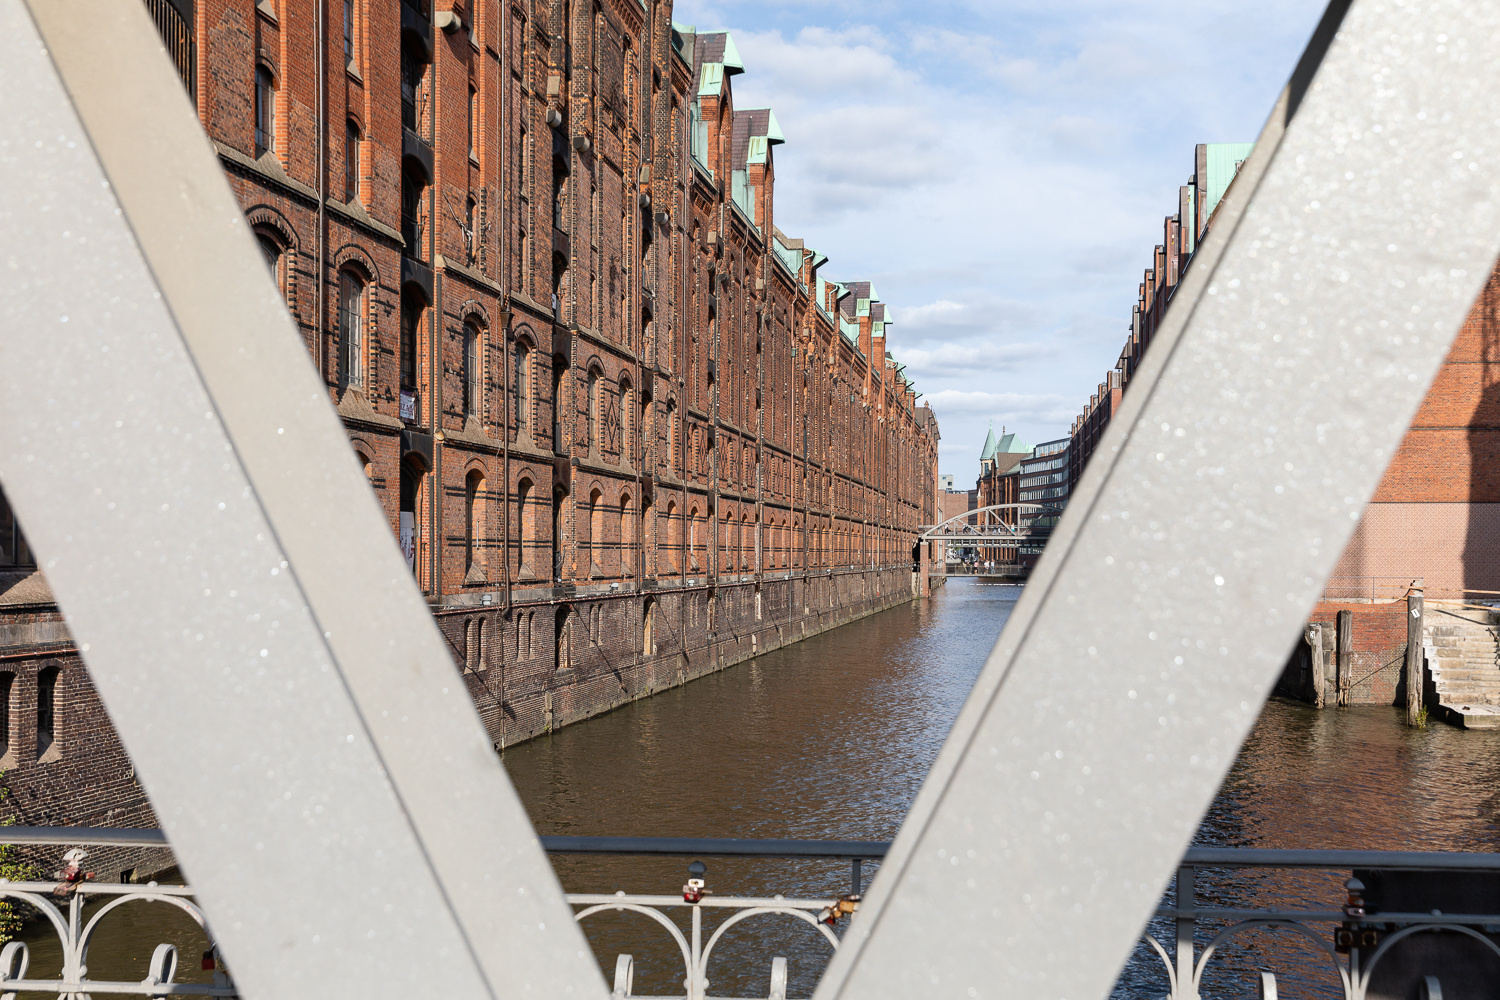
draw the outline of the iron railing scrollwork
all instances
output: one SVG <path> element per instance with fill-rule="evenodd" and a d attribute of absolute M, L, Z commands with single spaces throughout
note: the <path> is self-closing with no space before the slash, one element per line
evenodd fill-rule
<path fill-rule="evenodd" d="M 1200 1000 L 1206 972 L 1245 936 L 1259 931 L 1286 935 L 1311 949 L 1344 1000 L 1367 1000 L 1375 977 L 1404 943 L 1425 934 L 1445 934 L 1500 962 L 1500 898 L 1480 913 L 1382 912 L 1366 907 L 1362 875 L 1462 873 L 1500 879 L 1500 854 L 1192 848 L 1184 856 L 1173 891 L 1157 912 L 1157 925 L 1142 935 L 1143 954 L 1161 962 L 1169 1000 Z M 0 882 L 0 898 L 31 906 L 52 928 L 62 946 L 62 971 L 57 979 L 28 979 L 29 946 L 17 940 L 0 949 L 0 997 L 38 991 L 67 997 L 111 993 L 157 997 L 180 994 L 223 997 L 237 994 L 190 886 L 77 883 L 61 899 L 55 882 Z M 708 966 L 716 947 L 739 925 L 754 918 L 776 918 L 806 925 L 833 950 L 840 946 L 839 924 L 858 908 L 867 863 L 883 860 L 891 846 L 887 842 L 557 836 L 540 838 L 549 856 L 566 854 L 842 860 L 851 864 L 848 896 L 826 898 L 710 896 L 692 879 L 681 894 L 568 894 L 578 923 L 608 912 L 640 914 L 659 926 L 683 964 L 681 1000 L 711 1000 Z M 122 907 L 149 903 L 177 907 L 196 921 L 210 943 L 203 967 L 214 969 L 213 983 L 176 983 L 178 957 L 174 945 L 158 944 L 142 982 L 99 981 L 87 978 L 87 952 L 103 917 Z M 1233 906 L 1203 901 L 1243 895 L 1242 876 L 1273 869 L 1353 872 L 1343 885 L 1348 897 L 1334 905 L 1276 900 L 1270 907 Z M 19 845 L 168 846 L 162 830 L 11 827 L 3 831 L 6 841 Z M 1295 967 L 1252 970 L 1261 997 L 1276 1000 L 1279 977 L 1294 971 L 1302 981 L 1312 974 L 1305 962 Z M 628 953 L 616 956 L 611 997 L 634 998 L 635 959 Z M 785 1000 L 788 976 L 787 958 L 775 955 L 770 961 L 769 1000 Z M 1440 997 L 1447 968 L 1421 969 L 1428 995 Z M 1234 961 L 1263 963 L 1274 959 L 1242 949 Z M 730 912 L 705 927 L 705 911 Z M 702 877 L 705 867 L 695 862 L 688 873 Z M 108 900 L 86 915 L 87 902 Z M 1163 920 L 1176 934 L 1161 934 Z"/>

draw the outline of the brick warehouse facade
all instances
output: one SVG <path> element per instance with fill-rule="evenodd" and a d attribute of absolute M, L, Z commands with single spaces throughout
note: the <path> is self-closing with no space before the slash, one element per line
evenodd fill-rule
<path fill-rule="evenodd" d="M 733 77 L 744 70 L 731 37 L 672 25 L 670 0 L 145 0 L 370 481 L 498 748 L 903 601 L 927 590 L 928 546 L 916 546 L 916 527 L 936 521 L 937 424 L 886 351 L 887 309 L 868 282 L 837 283 L 820 274 L 827 258 L 776 228 L 774 147 L 784 141 L 773 112 L 734 107 Z M 22 822 L 137 825 L 153 821 L 129 760 L 112 732 L 42 575 L 0 501 L 0 732 L 13 811 Z"/>
<path fill-rule="evenodd" d="M 1405 696 L 1401 675 L 1406 653 L 1406 596 L 1416 583 L 1429 601 L 1500 601 L 1500 421 L 1500 271 L 1498 267 L 1475 303 L 1348 543 L 1308 623 L 1320 625 L 1325 652 L 1331 657 L 1338 614 L 1348 610 L 1352 623 L 1348 687 L 1341 697 L 1345 704 L 1388 705 Z M 1116 364 L 1074 422 L 1070 439 L 1071 481 L 1076 482 L 1100 441 L 1214 218 L 1214 213 L 1252 147 L 1248 144 L 1209 144 L 1196 147 L 1194 175 L 1180 190 L 1178 212 L 1163 220 L 1163 243 L 1157 246 L 1137 292 L 1130 332 Z M 1306 640 L 1296 646 L 1277 690 L 1298 698 L 1312 699 L 1307 673 L 1312 653 Z"/>

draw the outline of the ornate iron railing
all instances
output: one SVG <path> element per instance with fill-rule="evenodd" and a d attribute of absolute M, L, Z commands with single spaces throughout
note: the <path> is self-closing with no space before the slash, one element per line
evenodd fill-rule
<path fill-rule="evenodd" d="M 1347 1000 L 1385 994 L 1378 979 L 1399 949 L 1422 934 L 1440 934 L 1500 963 L 1500 895 L 1479 884 L 1471 894 L 1489 902 L 1478 912 L 1457 913 L 1411 906 L 1411 885 L 1390 897 L 1407 902 L 1407 909 L 1379 909 L 1364 880 L 1416 874 L 1434 883 L 1429 903 L 1445 899 L 1440 881 L 1461 873 L 1467 881 L 1489 878 L 1500 886 L 1500 854 L 1192 848 L 1186 853 L 1171 891 L 1141 941 L 1162 965 L 1170 1000 L 1199 1000 L 1207 972 L 1245 935 L 1264 930 L 1288 934 L 1323 958 L 1330 985 Z M 61 876 L 56 881 L 0 882 L 0 898 L 29 905 L 52 927 L 62 947 L 62 971 L 57 979 L 28 979 L 29 947 L 17 940 L 0 949 L 0 995 L 19 993 L 236 996 L 236 991 L 191 887 L 70 882 Z M 705 865 L 694 860 L 681 894 L 568 894 L 579 924 L 604 913 L 636 913 L 656 922 L 683 963 L 681 1000 L 725 1000 L 709 993 L 708 965 L 715 949 L 738 924 L 758 916 L 778 916 L 806 925 L 836 950 L 841 924 L 858 909 L 866 862 L 881 860 L 890 848 L 887 842 L 559 836 L 540 838 L 549 855 L 567 854 L 844 860 L 850 863 L 849 894 L 829 898 L 715 897 L 704 886 Z M 202 966 L 214 972 L 212 983 L 175 983 L 179 955 L 174 945 L 157 944 L 145 979 L 137 983 L 88 979 L 87 952 L 102 918 L 122 906 L 159 902 L 185 911 L 202 929 L 209 943 Z M 1340 900 L 1285 901 L 1286 889 L 1268 906 L 1218 905 L 1211 898 L 1256 895 L 1242 884 L 1246 873 L 1271 869 L 1350 872 Z M 11 827 L 2 836 L 16 845 L 168 846 L 161 830 Z M 1440 1000 L 1445 982 L 1462 987 L 1449 963 L 1429 958 L 1432 967 L 1418 969 L 1420 996 Z M 635 960 L 632 954 L 619 954 L 614 964 L 612 997 L 663 1000 L 634 993 Z M 1304 967 L 1253 971 L 1262 999 L 1278 997 L 1278 977 L 1294 971 L 1305 981 L 1315 970 Z M 768 1000 L 786 1000 L 788 960 L 778 955 L 770 960 Z M 108 900 L 86 915 L 87 903 Z M 1410 976 L 1411 955 L 1400 957 Z"/>

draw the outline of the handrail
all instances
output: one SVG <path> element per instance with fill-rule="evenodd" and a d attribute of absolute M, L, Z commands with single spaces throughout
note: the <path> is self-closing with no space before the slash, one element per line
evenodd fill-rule
<path fill-rule="evenodd" d="M 149 847 L 169 847 L 164 831 L 156 828 L 109 828 L 54 826 L 0 826 L 0 843 L 11 845 L 63 845 L 84 844 L 98 846 Z"/>
<path fill-rule="evenodd" d="M 697 837 L 549 836 L 539 837 L 547 854 L 609 854 L 651 856 L 764 857 L 805 859 L 880 860 L 889 852 L 890 841 L 765 839 Z M 1414 871 L 1455 870 L 1463 871 L 1500 870 L 1500 852 L 1446 852 L 1195 847 L 1186 850 L 1180 866 L 1328 869 L 1376 868 Z M 170 847 L 163 830 L 152 828 L 115 828 L 35 826 L 0 826 L 0 843 L 16 845 L 86 845 L 140 847 Z"/>
<path fill-rule="evenodd" d="M 889 852 L 890 843 L 881 841 L 792 840 L 782 839 L 690 838 L 580 836 L 543 836 L 539 839 L 548 854 L 608 854 L 733 857 L 738 856 L 791 858 L 881 859 Z"/>

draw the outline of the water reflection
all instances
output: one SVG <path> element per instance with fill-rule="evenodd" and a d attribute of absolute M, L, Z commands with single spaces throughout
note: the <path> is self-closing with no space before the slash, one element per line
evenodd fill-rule
<path fill-rule="evenodd" d="M 541 834 L 890 840 L 894 836 L 1020 591 L 957 579 L 930 601 L 903 606 L 507 751 L 504 763 Z M 1500 732 L 1465 732 L 1438 725 L 1419 731 L 1404 728 L 1397 709 L 1312 710 L 1289 702 L 1269 702 L 1199 829 L 1197 843 L 1214 846 L 1489 851 L 1500 849 Z M 716 951 L 709 972 L 713 995 L 765 996 L 772 956 L 789 957 L 791 996 L 808 996 L 828 959 L 828 947 L 812 929 L 784 918 L 761 917 L 735 928 Z M 202 981 L 194 960 L 207 943 L 176 909 L 154 905 L 110 916 L 89 956 L 95 976 L 139 981 L 155 943 L 176 941 L 187 978 Z M 1284 995 L 1334 997 L 1336 977 L 1319 969 L 1316 953 L 1287 936 L 1260 934 L 1225 952 L 1205 981 L 1205 996 L 1256 996 L 1251 972 L 1277 969 Z M 832 896 L 848 891 L 849 867 L 835 862 L 709 859 L 708 885 L 722 895 Z M 638 994 L 681 993 L 683 969 L 675 948 L 657 926 L 640 916 L 601 913 L 587 928 L 604 970 L 620 952 L 636 955 Z M 673 893 L 682 885 L 687 859 L 561 857 L 554 866 L 569 892 Z M 1342 874 L 1258 871 L 1235 876 L 1200 892 L 1200 900 L 1236 907 L 1340 902 Z M 1113 991 L 1120 1000 L 1165 996 L 1167 983 L 1157 958 L 1140 949 Z M 29 927 L 35 975 L 55 975 L 59 959 L 48 927 Z M 1305 956 L 1297 972 L 1286 973 L 1293 951 Z M 1170 927 L 1155 925 L 1159 938 L 1170 943 Z"/>
<path fill-rule="evenodd" d="M 965 579 L 936 600 L 901 606 L 505 752 L 505 765 L 541 834 L 889 840 L 894 836 L 1021 590 L 1013 586 L 982 586 Z M 714 995 L 765 995 L 771 956 L 787 955 L 793 995 L 809 993 L 827 960 L 828 948 L 811 929 L 787 919 L 757 918 L 716 947 L 709 974 Z M 848 865 L 831 862 L 710 859 L 708 885 L 720 894 L 826 896 L 848 892 Z M 681 991 L 682 962 L 663 934 L 642 917 L 601 914 L 590 922 L 589 933 L 604 967 L 612 970 L 616 953 L 631 952 L 637 959 L 637 993 Z M 684 881 L 686 859 L 573 857 L 554 862 L 565 887 L 573 892 L 673 892 Z"/>
<path fill-rule="evenodd" d="M 957 579 L 929 602 L 900 607 L 507 752 L 504 761 L 541 833 L 888 840 L 892 838 L 1021 591 Z M 1397 709 L 1314 710 L 1277 700 L 1268 704 L 1197 834 L 1203 845 L 1496 851 L 1500 801 L 1500 733 L 1463 732 L 1439 725 L 1418 732 L 1404 728 Z M 715 995 L 765 995 L 770 957 L 788 955 L 793 995 L 809 995 L 828 955 L 809 930 L 788 923 L 744 928 L 709 970 Z M 830 895 L 847 891 L 848 867 L 831 863 L 710 860 L 709 884 L 723 894 Z M 1295 949 L 1307 956 L 1302 973 L 1283 977 L 1289 995 L 1333 996 L 1331 975 L 1311 975 L 1313 952 L 1287 938 L 1262 935 L 1226 952 L 1205 982 L 1206 991 L 1219 996 L 1255 995 L 1249 971 L 1276 968 Z M 636 954 L 638 993 L 681 991 L 681 961 L 646 919 L 601 917 L 589 929 L 602 965 L 610 970 L 619 951 Z M 673 892 L 683 882 L 685 859 L 559 858 L 555 868 L 568 891 Z M 1201 894 L 1224 905 L 1266 906 L 1276 902 L 1339 901 L 1342 875 L 1268 871 L 1244 876 Z M 1141 951 L 1122 976 L 1114 996 L 1159 998 L 1167 991 L 1159 960 Z"/>

